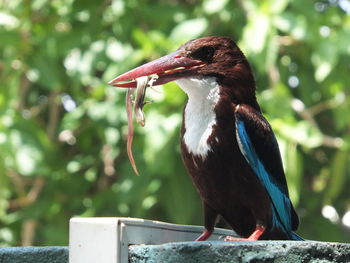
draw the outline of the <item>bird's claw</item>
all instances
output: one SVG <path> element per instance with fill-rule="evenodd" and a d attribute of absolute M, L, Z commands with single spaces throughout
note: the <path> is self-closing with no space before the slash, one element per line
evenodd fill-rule
<path fill-rule="evenodd" d="M 255 231 L 247 238 L 234 237 L 230 236 L 226 236 L 224 240 L 227 241 L 255 241 L 259 239 L 261 235 L 265 232 L 266 227 L 262 225 L 257 225 Z"/>

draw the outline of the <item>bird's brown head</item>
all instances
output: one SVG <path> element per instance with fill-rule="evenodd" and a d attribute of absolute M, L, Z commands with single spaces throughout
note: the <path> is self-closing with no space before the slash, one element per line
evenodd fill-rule
<path fill-rule="evenodd" d="M 244 55 L 234 41 L 226 37 L 214 36 L 209 36 L 189 41 L 178 48 L 175 52 L 145 64 L 121 75 L 109 82 L 109 84 L 119 87 L 124 87 L 131 88 L 136 87 L 135 79 L 144 76 L 157 74 L 159 78 L 155 81 L 153 85 L 160 85 L 183 78 L 197 77 L 196 78 L 214 77 L 225 93 L 231 97 L 239 103 L 245 102 L 249 96 L 255 100 L 255 82 L 248 62 Z"/>

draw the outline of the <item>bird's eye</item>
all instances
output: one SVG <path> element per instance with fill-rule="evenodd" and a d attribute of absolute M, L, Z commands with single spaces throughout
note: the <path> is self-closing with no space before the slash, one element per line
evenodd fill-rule
<path fill-rule="evenodd" d="M 193 58 L 202 60 L 203 61 L 207 62 L 211 62 L 214 54 L 215 52 L 215 48 L 211 46 L 203 46 L 194 51 L 191 55 Z"/>

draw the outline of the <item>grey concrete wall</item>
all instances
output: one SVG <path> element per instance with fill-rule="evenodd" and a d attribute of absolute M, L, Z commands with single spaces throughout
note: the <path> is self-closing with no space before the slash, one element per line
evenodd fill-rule
<path fill-rule="evenodd" d="M 299 242 L 293 241 L 254 241 L 250 242 L 244 241 L 235 242 L 215 241 L 209 241 L 207 242 L 187 242 L 171 243 L 160 245 L 134 245 L 129 247 L 129 263 L 136 263 L 206 263 L 204 262 L 212 263 L 237 263 L 303 263 L 343 263 L 350 262 L 350 244 L 318 242 L 312 241 Z M 68 247 L 11 247 L 9 248 L 0 248 L 0 263 L 68 263 Z"/>
<path fill-rule="evenodd" d="M 68 247 L 2 247 L 0 250 L 0 263 L 68 263 Z"/>
<path fill-rule="evenodd" d="M 308 241 L 299 242 L 295 241 L 243 241 L 235 242 L 214 241 L 210 242 L 193 242 L 171 243 L 160 245 L 134 245 L 129 248 L 129 262 L 132 263 L 176 263 L 180 263 L 184 262 L 189 263 L 209 262 L 222 263 L 295 263 L 331 263 L 338 262 L 343 263 L 350 262 L 350 244 L 332 243 Z"/>

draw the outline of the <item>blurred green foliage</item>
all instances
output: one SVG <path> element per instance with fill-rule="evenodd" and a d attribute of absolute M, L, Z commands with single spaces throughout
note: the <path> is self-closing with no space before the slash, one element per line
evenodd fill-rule
<path fill-rule="evenodd" d="M 120 0 L 97 1 L 89 0 L 0 0 L 0 245 L 66 245 L 68 241 L 68 219 L 73 216 L 123 216 L 140 217 L 184 224 L 202 224 L 201 203 L 182 165 L 179 147 L 179 130 L 185 95 L 172 83 L 156 88 L 160 92 L 150 91 L 147 96 L 156 103 L 146 107 L 146 128 L 137 127 L 134 142 L 134 154 L 141 176 L 134 176 L 126 154 L 126 138 L 127 130 L 124 100 L 125 91 L 108 86 L 108 80 L 142 63 L 159 57 L 174 50 L 187 40 L 208 35 L 226 35 L 237 41 L 246 54 L 254 69 L 258 88 L 258 99 L 279 140 L 292 199 L 301 217 L 300 234 L 309 239 L 336 241 L 350 241 L 350 193 L 349 145 L 350 141 L 350 89 L 350 2 L 346 0 L 236 0 L 188 0 L 154 1 Z"/>

